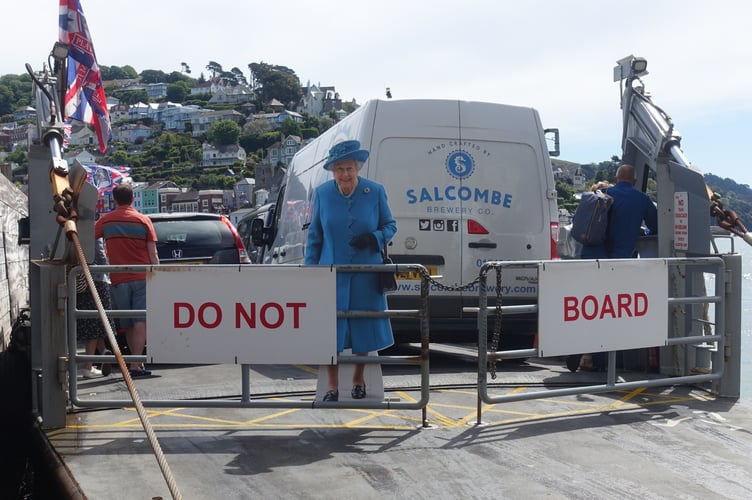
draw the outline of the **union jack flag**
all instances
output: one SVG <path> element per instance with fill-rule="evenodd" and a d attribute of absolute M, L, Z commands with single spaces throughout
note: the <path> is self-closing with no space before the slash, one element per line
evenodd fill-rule
<path fill-rule="evenodd" d="M 93 125 L 96 132 L 101 152 L 106 152 L 107 143 L 111 136 L 111 128 L 104 89 L 91 38 L 81 5 L 79 0 L 60 0 L 59 25 L 59 41 L 68 45 L 69 51 L 66 77 L 67 81 L 64 108 L 65 118 L 74 119 Z"/>
<path fill-rule="evenodd" d="M 87 165 L 82 165 L 87 173 L 87 181 L 97 188 L 99 197 L 101 197 L 106 193 L 111 192 L 113 187 L 124 182 L 130 182 L 130 173 L 131 169 L 129 167 L 119 166 Z"/>

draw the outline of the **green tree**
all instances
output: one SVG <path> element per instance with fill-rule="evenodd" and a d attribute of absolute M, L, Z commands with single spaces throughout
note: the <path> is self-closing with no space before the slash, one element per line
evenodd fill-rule
<path fill-rule="evenodd" d="M 148 93 L 144 90 L 124 90 L 115 90 L 111 92 L 111 96 L 118 98 L 122 104 L 126 104 L 130 105 L 135 104 L 141 102 L 145 103 L 149 102 Z"/>
<path fill-rule="evenodd" d="M 319 132 L 318 128 L 310 127 L 306 128 L 301 128 L 300 131 L 300 136 L 304 139 L 310 139 L 318 137 L 320 135 Z"/>
<path fill-rule="evenodd" d="M 226 84 L 233 86 L 237 86 L 239 82 L 238 82 L 236 74 L 230 71 L 224 71 L 219 74 L 220 79 Z"/>
<path fill-rule="evenodd" d="M 280 126 L 280 131 L 284 136 L 293 135 L 300 136 L 301 132 L 300 125 L 291 118 L 287 117 Z"/>
<path fill-rule="evenodd" d="M 128 165 L 128 156 L 127 152 L 123 149 L 118 149 L 109 155 L 109 159 L 113 164 L 120 165 Z"/>
<path fill-rule="evenodd" d="M 237 67 L 233 67 L 231 71 L 235 78 L 236 84 L 240 84 L 247 85 L 248 83 L 246 78 L 242 71 L 238 68 Z"/>
<path fill-rule="evenodd" d="M 241 129 L 238 124 L 231 120 L 218 120 L 211 123 L 207 135 L 207 141 L 211 143 L 220 145 L 237 144 Z"/>
<path fill-rule="evenodd" d="M 222 74 L 223 72 L 222 66 L 218 63 L 214 61 L 209 61 L 209 62 L 206 67 L 207 70 L 211 72 L 212 78 L 215 78 L 218 74 Z"/>
<path fill-rule="evenodd" d="M 303 119 L 302 128 L 320 128 L 320 121 L 318 117 L 310 115 L 307 113 L 303 113 Z"/>
<path fill-rule="evenodd" d="M 287 106 L 298 102 L 302 96 L 302 89 L 299 79 L 293 70 L 284 66 L 272 65 L 261 62 L 259 63 L 251 63 L 248 65 L 251 72 L 251 82 L 252 86 L 256 91 L 261 105 L 267 103 L 276 98 Z"/>
<path fill-rule="evenodd" d="M 8 114 L 22 107 L 29 106 L 31 102 L 32 94 L 32 81 L 30 75 L 25 74 L 21 75 L 3 75 L 0 79 L 0 88 L 8 89 L 3 91 L 10 102 L 6 102 L 6 106 L 10 109 L 6 112 L 0 110 L 0 115 Z"/>
<path fill-rule="evenodd" d="M 26 149 L 19 147 L 14 152 L 10 153 L 6 156 L 6 161 L 15 163 L 24 168 L 28 166 L 28 155 Z"/>
<path fill-rule="evenodd" d="M 146 84 L 161 83 L 165 83 L 168 79 L 168 75 L 164 71 L 158 70 L 153 70 L 149 69 L 141 72 L 141 83 Z"/>
<path fill-rule="evenodd" d="M 15 111 L 16 101 L 14 94 L 11 88 L 4 84 L 0 84 L 0 115 L 11 115 Z"/>
<path fill-rule="evenodd" d="M 103 81 L 112 80 L 134 79 L 138 78 L 138 74 L 134 68 L 128 65 L 120 67 L 118 66 L 105 66 L 99 65 Z"/>
<path fill-rule="evenodd" d="M 567 209 L 571 213 L 573 213 L 577 206 L 578 202 L 575 196 L 575 190 L 570 184 L 560 181 L 556 181 L 557 199 L 557 203 L 558 207 Z"/>
<path fill-rule="evenodd" d="M 186 97 L 190 95 L 190 89 L 187 83 L 183 81 L 179 81 L 175 83 L 172 83 L 167 86 L 166 97 L 169 101 L 178 103 L 182 103 L 185 101 Z"/>
<path fill-rule="evenodd" d="M 167 83 L 173 83 L 184 82 L 189 88 L 194 85 L 196 80 L 182 73 L 177 71 L 172 71 L 167 77 L 165 81 Z"/>
<path fill-rule="evenodd" d="M 322 133 L 324 132 L 333 126 L 335 122 L 335 120 L 331 119 L 331 118 L 327 116 L 325 117 L 321 117 L 319 121 L 320 125 L 319 128 L 319 132 Z"/>
<path fill-rule="evenodd" d="M 262 151 L 270 146 L 280 139 L 280 135 L 279 132 L 274 131 L 272 132 L 266 132 L 247 134 L 241 135 L 238 140 L 239 144 L 246 150 L 247 154 L 252 154 L 260 150 Z"/>

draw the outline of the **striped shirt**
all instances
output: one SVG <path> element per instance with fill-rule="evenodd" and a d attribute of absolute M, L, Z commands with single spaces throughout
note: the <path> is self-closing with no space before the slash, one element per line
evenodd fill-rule
<path fill-rule="evenodd" d="M 146 242 L 152 241 L 157 242 L 157 236 L 150 219 L 136 210 L 130 205 L 117 206 L 115 210 L 102 216 L 95 224 L 95 238 L 104 237 L 108 258 L 111 265 L 134 265 L 151 264 Z M 111 280 L 113 285 L 145 279 L 145 273 L 111 273 Z"/>

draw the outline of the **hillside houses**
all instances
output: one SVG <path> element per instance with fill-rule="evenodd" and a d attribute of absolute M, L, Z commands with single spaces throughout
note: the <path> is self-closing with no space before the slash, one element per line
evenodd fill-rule
<path fill-rule="evenodd" d="M 244 123 L 245 118 L 240 112 L 233 110 L 203 110 L 191 116 L 190 122 L 191 124 L 193 138 L 207 133 L 211 124 L 216 121 L 223 120 L 230 120 L 240 124 Z"/>
<path fill-rule="evenodd" d="M 125 124 L 113 127 L 112 132 L 113 140 L 120 141 L 125 143 L 136 144 L 140 143 L 151 136 L 154 132 L 151 127 L 139 124 L 127 123 Z"/>
<path fill-rule="evenodd" d="M 227 104 L 236 105 L 246 103 L 252 100 L 254 96 L 253 92 L 249 87 L 242 85 L 221 87 L 212 95 L 209 101 L 210 104 Z"/>
<path fill-rule="evenodd" d="M 75 123 L 71 125 L 70 134 L 67 138 L 68 144 L 72 146 L 88 146 L 96 144 L 97 140 L 95 132 L 90 128 L 80 123 Z"/>
<path fill-rule="evenodd" d="M 157 180 L 150 183 L 139 183 L 134 186 L 134 199 L 133 206 L 140 212 L 145 214 L 158 213 L 185 212 L 219 213 L 223 213 L 228 209 L 225 205 L 225 191 L 220 189 L 197 190 L 186 188 L 181 188 L 171 181 Z M 226 194 L 231 197 L 231 191 Z"/>
<path fill-rule="evenodd" d="M 205 142 L 202 146 L 202 162 L 201 166 L 207 167 L 208 166 L 214 167 L 221 166 L 232 166 L 238 163 L 244 166 L 246 159 L 246 153 L 244 148 L 236 144 L 226 145 L 215 145 Z"/>
<path fill-rule="evenodd" d="M 300 136 L 290 135 L 277 142 L 276 142 L 267 148 L 265 157 L 263 163 L 274 165 L 281 164 L 288 167 L 293 157 L 302 146 L 304 143 Z"/>
<path fill-rule="evenodd" d="M 191 89 L 191 96 L 209 96 L 208 105 L 183 104 L 167 100 L 169 82 L 144 84 L 137 79 L 109 81 L 105 84 L 118 98 L 107 95 L 112 131 L 109 154 L 120 149 L 119 155 L 104 158 L 99 153 L 96 135 L 90 125 L 74 121 L 66 138 L 71 157 L 75 155 L 86 155 L 83 164 L 107 164 L 111 161 L 131 162 L 127 158 L 148 153 L 149 165 L 136 159 L 132 164 L 136 175 L 164 175 L 193 182 L 203 168 L 253 168 L 258 179 L 241 179 L 237 190 L 229 189 L 206 200 L 206 208 L 202 198 L 191 199 L 175 182 L 159 181 L 140 188 L 134 205 L 145 214 L 174 209 L 173 205 L 183 210 L 227 210 L 240 203 L 247 204 L 256 199 L 256 192 L 262 189 L 274 196 L 283 182 L 285 170 L 296 153 L 307 142 L 299 135 L 279 135 L 279 140 L 263 150 L 254 145 L 254 165 L 247 165 L 250 154 L 240 145 L 221 145 L 203 142 L 199 161 L 195 144 L 172 151 L 152 161 L 152 143 L 164 132 L 188 133 L 193 138 L 204 139 L 214 121 L 230 120 L 243 127 L 258 121 L 262 126 L 245 128 L 245 133 L 266 133 L 279 130 L 288 119 L 301 126 L 308 116 L 334 117 L 333 112 L 345 115 L 341 108 L 342 101 L 334 86 L 323 86 L 310 83 L 301 88 L 303 97 L 296 105 L 286 105 L 276 99 L 260 104 L 251 86 L 240 83 L 233 85 L 223 78 L 210 78 L 208 82 L 196 83 Z M 0 129 L 0 143 L 10 151 L 17 144 L 30 145 L 35 135 L 36 126 L 13 123 Z M 21 120 L 33 119 L 36 112 L 32 106 L 17 109 L 15 118 Z M 149 101 L 132 103 L 132 94 L 119 94 L 118 91 L 144 91 Z M 103 199 L 100 204 L 105 211 L 113 207 L 112 199 Z M 160 170 L 172 166 L 177 157 L 179 165 L 168 173 Z M 209 176 L 221 175 L 222 170 L 209 170 Z M 264 147 L 269 141 L 268 136 L 263 139 Z"/>
<path fill-rule="evenodd" d="M 303 88 L 303 95 L 298 110 L 312 116 L 322 116 L 327 114 L 332 111 L 342 111 L 342 102 L 339 95 L 336 91 L 334 86 L 311 85 L 309 81 L 307 86 Z"/>
<path fill-rule="evenodd" d="M 172 200 L 182 192 L 181 188 L 171 181 L 155 180 L 147 184 L 137 185 L 134 189 L 134 199 L 133 206 L 140 212 L 145 214 L 167 212 Z"/>
<path fill-rule="evenodd" d="M 303 123 L 303 116 L 298 113 L 286 110 L 284 110 L 280 112 L 265 113 L 257 114 L 253 115 L 253 120 L 263 120 L 277 126 L 281 125 L 287 118 L 292 119 L 296 123 Z"/>
<path fill-rule="evenodd" d="M 14 123 L 10 125 L 0 126 L 0 145 L 4 146 L 15 145 L 30 145 L 33 136 L 36 135 L 36 126 L 29 124 L 25 124 L 19 125 Z"/>

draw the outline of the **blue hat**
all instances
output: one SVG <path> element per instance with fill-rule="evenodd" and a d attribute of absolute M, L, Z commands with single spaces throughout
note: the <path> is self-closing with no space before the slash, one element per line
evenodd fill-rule
<path fill-rule="evenodd" d="M 340 161 L 353 159 L 360 163 L 362 163 L 366 161 L 369 155 L 369 151 L 360 148 L 360 142 L 357 140 L 348 140 L 338 143 L 331 147 L 327 160 L 323 167 L 326 170 L 331 170 L 332 165 Z"/>

